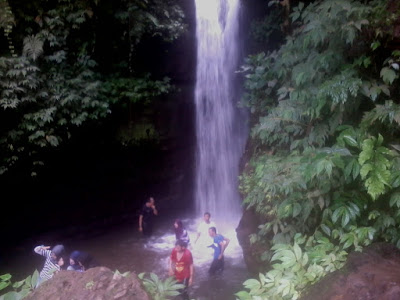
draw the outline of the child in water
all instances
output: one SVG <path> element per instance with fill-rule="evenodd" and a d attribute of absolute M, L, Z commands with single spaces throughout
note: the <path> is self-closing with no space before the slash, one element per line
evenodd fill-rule
<path fill-rule="evenodd" d="M 187 231 L 184 227 L 182 222 L 180 219 L 176 219 L 174 223 L 174 227 L 176 239 L 178 242 L 178 240 L 182 240 L 184 242 L 188 245 L 190 241 L 190 239 Z"/>

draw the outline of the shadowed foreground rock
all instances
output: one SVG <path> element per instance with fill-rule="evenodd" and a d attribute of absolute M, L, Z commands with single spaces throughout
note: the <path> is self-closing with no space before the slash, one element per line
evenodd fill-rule
<path fill-rule="evenodd" d="M 349 255 L 347 263 L 343 269 L 332 273 L 310 288 L 309 292 L 300 300 L 400 300 L 400 251 L 394 245 L 383 243 L 378 244 L 374 244 L 364 249 L 362 253 L 356 252 Z"/>
<path fill-rule="evenodd" d="M 103 267 L 98 267 L 87 270 L 83 273 L 72 271 L 61 271 L 53 276 L 54 277 L 45 282 L 24 299 L 29 300 L 117 300 L 149 300 L 151 299 L 143 289 L 140 282 L 135 274 L 130 274 L 126 277 L 114 274 L 110 269 Z"/>

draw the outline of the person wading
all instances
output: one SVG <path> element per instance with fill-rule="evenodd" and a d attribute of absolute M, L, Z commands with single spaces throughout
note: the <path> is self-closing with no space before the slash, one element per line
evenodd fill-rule
<path fill-rule="evenodd" d="M 230 241 L 229 239 L 225 237 L 220 234 L 217 234 L 217 231 L 215 227 L 211 227 L 210 229 L 209 227 L 209 234 L 212 239 L 213 237 L 213 242 L 214 243 L 209 246 L 210 247 L 214 249 L 214 254 L 212 263 L 209 270 L 209 274 L 211 275 L 220 274 L 223 272 L 224 268 L 224 252 L 228 245 Z"/>
<path fill-rule="evenodd" d="M 152 235 L 153 231 L 154 216 L 158 216 L 158 212 L 155 205 L 155 201 L 153 197 L 150 197 L 143 206 L 140 213 L 139 218 L 139 231 L 143 233 L 144 236 L 148 237 Z"/>
<path fill-rule="evenodd" d="M 209 228 L 214 227 L 216 227 L 216 224 L 212 221 L 211 220 L 211 215 L 209 212 L 205 212 L 203 216 L 203 219 L 198 226 L 197 231 L 197 235 L 195 240 L 194 243 L 195 245 L 199 240 L 199 244 L 203 246 L 207 246 L 209 245 L 210 237 L 208 232 Z"/>
<path fill-rule="evenodd" d="M 169 261 L 169 275 L 174 276 L 177 281 L 185 286 L 181 291 L 181 295 L 184 300 L 189 300 L 188 287 L 192 285 L 193 281 L 194 271 L 193 262 L 193 258 L 191 252 L 187 248 L 187 243 L 181 240 L 177 240 L 175 244 L 175 248 L 172 250 Z"/>

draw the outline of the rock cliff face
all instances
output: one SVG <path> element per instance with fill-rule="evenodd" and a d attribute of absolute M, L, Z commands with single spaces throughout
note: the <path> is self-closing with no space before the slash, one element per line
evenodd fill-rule
<path fill-rule="evenodd" d="M 244 261 L 245 261 L 248 271 L 255 276 L 258 276 L 259 272 L 263 273 L 269 268 L 269 264 L 261 260 L 261 254 L 266 250 L 261 248 L 250 243 L 250 235 L 256 233 L 259 225 L 264 223 L 260 219 L 257 215 L 253 210 L 245 210 L 239 223 L 238 227 L 236 228 L 236 232 L 238 240 L 243 252 Z"/>
<path fill-rule="evenodd" d="M 29 300 L 108 300 L 112 299 L 119 300 L 152 300 L 142 287 L 140 282 L 135 274 L 131 274 L 126 277 L 116 274 L 109 269 L 104 267 L 97 267 L 88 270 L 83 273 L 72 271 L 61 271 L 56 274 L 49 280 L 45 282 L 24 299 Z"/>
<path fill-rule="evenodd" d="M 300 299 L 303 300 L 396 300 L 400 299 L 400 251 L 394 245 L 383 243 L 374 244 L 364 249 L 363 252 L 354 252 L 349 255 L 348 260 L 343 269 L 334 272 L 328 275 L 309 289 L 308 293 Z"/>
<path fill-rule="evenodd" d="M 238 226 L 236 229 L 236 233 L 238 241 L 243 251 L 243 256 L 248 270 L 253 276 L 258 277 L 259 272 L 264 273 L 269 269 L 269 263 L 261 259 L 261 256 L 264 251 L 269 248 L 269 239 L 273 236 L 268 236 L 264 242 L 262 249 L 259 245 L 251 244 L 250 241 L 250 235 L 258 232 L 258 226 L 266 223 L 267 221 L 261 217 L 252 209 L 247 209 L 245 208 Z M 254 153 L 254 145 L 251 139 L 248 139 L 246 146 L 239 165 L 240 173 L 251 173 L 252 168 L 249 162 L 251 158 L 252 153 Z M 240 195 L 244 200 L 245 195 Z"/>

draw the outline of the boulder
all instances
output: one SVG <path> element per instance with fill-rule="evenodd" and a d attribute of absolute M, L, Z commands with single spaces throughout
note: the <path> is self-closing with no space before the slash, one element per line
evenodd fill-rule
<path fill-rule="evenodd" d="M 24 299 L 27 300 L 113 300 L 149 300 L 151 299 L 145 291 L 136 275 L 132 273 L 125 277 L 118 273 L 116 273 L 105 267 L 95 267 L 84 272 L 68 271 L 61 271 L 57 273 L 50 279 L 44 282 Z"/>

